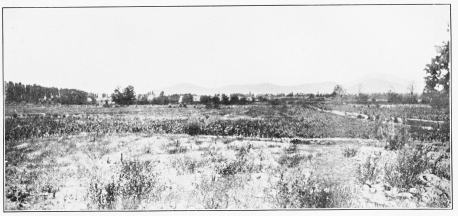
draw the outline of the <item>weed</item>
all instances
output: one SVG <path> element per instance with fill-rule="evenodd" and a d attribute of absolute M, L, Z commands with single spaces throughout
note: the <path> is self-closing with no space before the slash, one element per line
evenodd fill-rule
<path fill-rule="evenodd" d="M 381 156 L 372 154 L 366 159 L 365 163 L 359 164 L 358 171 L 358 177 L 360 182 L 364 184 L 364 183 L 369 182 L 374 182 L 381 179 L 383 176 L 384 169 L 383 165 L 381 161 Z"/>
<path fill-rule="evenodd" d="M 199 134 L 201 129 L 200 130 L 200 125 L 196 122 L 192 122 L 190 123 L 186 126 L 185 131 L 188 135 L 195 136 Z"/>
<path fill-rule="evenodd" d="M 251 144 L 247 145 L 249 146 L 244 146 L 239 149 L 236 155 L 236 160 L 228 163 L 223 163 L 219 166 L 216 167 L 217 171 L 217 173 L 222 175 L 225 176 L 233 175 L 239 173 L 253 172 L 254 171 L 259 169 L 259 166 L 255 165 L 253 162 L 254 158 L 252 158 L 250 154 L 249 154 L 252 148 Z"/>
<path fill-rule="evenodd" d="M 177 170 L 179 176 L 187 173 L 194 173 L 198 165 L 198 161 L 188 156 L 184 156 L 176 159 L 172 161 L 171 165 Z"/>
<path fill-rule="evenodd" d="M 359 149 L 356 147 L 346 147 L 345 146 L 343 155 L 346 157 L 353 157 L 358 153 Z"/>
<path fill-rule="evenodd" d="M 180 143 L 179 140 L 176 140 L 176 144 L 170 148 L 167 149 L 168 154 L 177 154 L 186 153 L 188 150 L 188 148 L 187 148 Z"/>
<path fill-rule="evenodd" d="M 427 154 L 431 151 L 431 147 L 419 145 L 415 147 L 407 147 L 402 149 L 397 152 L 397 159 L 393 164 L 389 164 L 385 166 L 385 173 L 386 171 L 385 179 L 390 185 L 395 186 L 401 188 L 411 188 L 416 186 L 418 182 L 418 175 L 426 171 L 429 167 Z"/>
<path fill-rule="evenodd" d="M 330 208 L 347 207 L 350 205 L 348 201 L 355 197 L 348 187 L 336 182 L 330 181 L 326 181 L 316 178 L 309 173 L 303 172 L 306 170 L 299 168 L 288 172 L 288 173 L 282 173 L 280 179 L 275 187 L 277 191 L 277 205 L 282 208 Z"/>
<path fill-rule="evenodd" d="M 159 184 L 159 180 L 157 175 L 154 171 L 154 162 L 150 161 L 126 161 L 122 163 L 119 175 L 114 175 L 109 183 L 105 183 L 96 177 L 91 179 L 88 195 L 93 204 L 99 209 L 107 209 L 109 210 L 118 208 L 118 204 L 121 204 L 121 209 L 137 209 L 142 200 L 147 200 L 151 198 L 158 199 L 162 190 L 165 188 Z"/>
<path fill-rule="evenodd" d="M 298 166 L 301 162 L 307 159 L 308 159 L 308 157 L 304 155 L 300 154 L 288 155 L 284 154 L 278 159 L 278 163 L 283 166 L 290 168 Z"/>
<path fill-rule="evenodd" d="M 287 153 L 291 154 L 292 153 L 296 153 L 298 150 L 298 143 L 295 142 L 293 143 L 286 149 Z"/>

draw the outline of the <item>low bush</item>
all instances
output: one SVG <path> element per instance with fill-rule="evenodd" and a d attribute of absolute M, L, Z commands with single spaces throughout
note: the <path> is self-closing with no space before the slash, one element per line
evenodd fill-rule
<path fill-rule="evenodd" d="M 363 163 L 359 164 L 359 166 L 357 172 L 358 179 L 361 183 L 365 184 L 367 182 L 374 182 L 383 180 L 384 174 L 384 167 L 385 169 L 384 164 L 380 155 L 370 154 Z"/>
<path fill-rule="evenodd" d="M 187 173 L 194 173 L 198 165 L 199 164 L 197 160 L 188 156 L 183 156 L 185 157 L 178 158 L 172 161 L 171 163 L 172 167 L 174 167 L 177 171 L 179 176 Z"/>
<path fill-rule="evenodd" d="M 167 147 L 167 153 L 170 154 L 177 154 L 186 153 L 188 150 L 189 149 L 184 146 L 180 144 L 179 140 L 176 140 L 176 144 L 172 144 L 172 146 Z"/>
<path fill-rule="evenodd" d="M 195 136 L 199 134 L 201 129 L 200 128 L 199 124 L 195 122 L 192 122 L 188 124 L 186 128 L 186 132 L 188 135 Z"/>
<path fill-rule="evenodd" d="M 301 168 L 289 171 L 288 174 L 283 173 L 275 188 L 277 191 L 276 204 L 281 208 L 343 208 L 352 206 L 351 202 L 354 198 L 354 195 L 348 186 L 343 185 L 340 183 L 329 180 L 325 181 L 312 176 L 304 171 L 305 170 Z"/>
<path fill-rule="evenodd" d="M 344 153 L 342 154 L 346 157 L 352 157 L 356 156 L 356 155 L 358 152 L 359 151 L 357 147 L 347 147 L 345 148 L 344 149 Z"/>
<path fill-rule="evenodd" d="M 388 145 L 384 147 L 386 148 L 384 149 L 391 150 L 398 150 L 402 148 L 408 144 L 410 136 L 408 130 L 408 128 L 404 127 L 400 127 L 396 132 L 394 136 L 390 136 L 388 140 Z"/>
<path fill-rule="evenodd" d="M 430 168 L 427 155 L 431 150 L 430 146 L 417 145 L 419 146 L 414 146 L 403 148 L 397 152 L 397 157 L 393 164 L 387 164 L 385 167 L 385 179 L 390 185 L 395 187 L 408 189 L 414 187 L 418 184 L 418 175 L 423 173 Z"/>
<path fill-rule="evenodd" d="M 126 209 L 137 209 L 141 202 L 152 198 L 158 199 L 162 190 L 164 190 L 164 187 L 160 185 L 157 175 L 154 171 L 154 162 L 150 161 L 126 161 L 121 164 L 120 173 L 112 177 L 111 181 L 107 182 L 103 182 L 98 176 L 91 179 L 88 195 L 94 206 L 98 209 L 110 210 L 119 208 Z"/>
<path fill-rule="evenodd" d="M 238 173 L 244 173 L 257 171 L 259 168 L 259 166 L 253 163 L 254 159 L 250 153 L 252 146 L 250 143 L 248 146 L 244 146 L 239 149 L 236 155 L 236 160 L 231 162 L 227 162 L 225 161 L 220 165 L 222 166 L 217 166 L 217 173 L 226 176 L 234 175 Z"/>
<path fill-rule="evenodd" d="M 298 166 L 301 162 L 309 158 L 304 155 L 300 154 L 288 155 L 285 154 L 279 157 L 281 158 L 278 159 L 278 163 L 283 166 L 290 168 Z"/>

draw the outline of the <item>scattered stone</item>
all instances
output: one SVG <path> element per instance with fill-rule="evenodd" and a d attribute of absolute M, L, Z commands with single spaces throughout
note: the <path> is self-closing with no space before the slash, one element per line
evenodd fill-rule
<path fill-rule="evenodd" d="M 259 198 L 263 198 L 264 196 L 264 194 L 263 193 L 259 193 L 255 195 L 254 196 L 254 197 Z"/>
<path fill-rule="evenodd" d="M 387 200 L 383 193 L 377 193 L 373 196 L 372 201 L 375 203 L 381 205 L 387 205 Z"/>
<path fill-rule="evenodd" d="M 363 184 L 362 190 L 365 191 L 369 191 L 370 187 L 366 184 L 364 186 Z"/>
<path fill-rule="evenodd" d="M 382 185 L 384 186 L 384 190 L 389 190 L 387 191 L 392 190 L 392 187 L 388 184 L 387 184 Z"/>
<path fill-rule="evenodd" d="M 384 190 L 384 186 L 380 184 L 375 184 L 377 185 L 372 185 L 372 188 L 375 188 L 376 192 L 377 191 L 383 192 Z"/>
<path fill-rule="evenodd" d="M 425 195 L 422 195 L 421 200 L 421 201 L 425 203 L 429 203 L 430 201 L 430 200 L 429 196 Z"/>
<path fill-rule="evenodd" d="M 393 198 L 394 198 L 398 195 L 397 194 L 395 191 L 391 190 L 392 191 L 385 191 L 386 196 Z"/>
<path fill-rule="evenodd" d="M 21 203 L 20 202 L 19 207 L 24 208 L 29 208 L 30 206 L 30 204 L 26 203 Z"/>
<path fill-rule="evenodd" d="M 428 182 L 432 183 L 435 182 L 439 182 L 440 180 L 440 178 L 435 175 L 431 174 L 420 174 L 418 177 L 421 182 L 425 184 L 429 183 Z"/>
<path fill-rule="evenodd" d="M 418 189 L 414 188 L 410 188 L 409 191 L 409 193 L 413 194 L 417 194 L 418 193 Z"/>
<path fill-rule="evenodd" d="M 417 208 L 417 206 L 414 202 L 410 201 L 409 203 L 408 201 L 408 208 Z"/>
<path fill-rule="evenodd" d="M 396 196 L 399 197 L 408 199 L 412 199 L 413 195 L 410 193 L 404 192 L 406 193 L 400 193 Z"/>
<path fill-rule="evenodd" d="M 426 202 L 422 202 L 424 201 L 420 202 L 419 201 L 419 206 L 417 207 L 427 207 L 427 206 Z"/>
<path fill-rule="evenodd" d="M 377 190 L 375 188 L 371 188 L 368 190 L 372 193 L 375 193 Z"/>

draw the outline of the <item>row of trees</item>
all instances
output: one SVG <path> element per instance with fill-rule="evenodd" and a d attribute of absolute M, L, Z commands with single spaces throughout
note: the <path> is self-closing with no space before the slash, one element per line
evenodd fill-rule
<path fill-rule="evenodd" d="M 92 101 L 95 102 L 95 94 L 75 89 L 60 89 L 53 87 L 44 87 L 36 84 L 30 85 L 25 85 L 20 82 L 18 83 L 14 83 L 11 81 L 4 83 L 5 103 L 46 103 L 76 104 L 85 104 L 88 102 L 88 98 L 92 98 Z"/>
<path fill-rule="evenodd" d="M 161 105 L 168 104 L 172 103 L 173 104 L 179 103 L 190 104 L 196 103 L 216 106 L 221 105 L 243 105 L 252 102 L 255 98 L 250 99 L 242 94 L 234 94 L 228 95 L 224 94 L 206 95 L 202 95 L 198 101 L 194 101 L 194 97 L 191 93 L 185 94 L 179 94 L 165 95 L 163 91 L 157 97 L 151 98 L 148 96 L 155 95 L 151 92 L 144 94 L 139 94 L 137 97 L 133 86 L 129 85 L 129 86 L 123 89 L 119 87 L 115 89 L 113 94 L 111 96 L 112 101 L 118 104 L 126 105 L 137 104 L 156 104 Z"/>

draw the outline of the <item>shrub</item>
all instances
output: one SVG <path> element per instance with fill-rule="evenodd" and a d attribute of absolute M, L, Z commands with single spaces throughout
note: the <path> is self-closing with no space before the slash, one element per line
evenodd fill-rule
<path fill-rule="evenodd" d="M 397 152 L 397 158 L 393 164 L 387 164 L 385 167 L 386 173 L 385 178 L 388 183 L 393 186 L 406 189 L 411 188 L 416 186 L 418 182 L 418 175 L 423 173 L 429 169 L 428 159 L 427 155 L 431 150 L 431 146 L 419 145 L 415 147 L 407 147 L 402 149 Z"/>
<path fill-rule="evenodd" d="M 302 161 L 307 159 L 308 158 L 304 155 L 298 154 L 294 154 L 296 155 L 283 155 L 279 158 L 278 163 L 283 166 L 285 166 L 289 168 L 295 167 L 299 165 Z"/>
<path fill-rule="evenodd" d="M 344 153 L 342 154 L 346 157 L 354 157 L 358 152 L 359 151 L 357 147 L 347 147 L 345 148 L 344 149 Z"/>
<path fill-rule="evenodd" d="M 400 149 L 404 147 L 408 144 L 410 136 L 409 132 L 407 127 L 401 127 L 395 131 L 394 135 L 390 136 L 389 137 L 387 146 L 385 146 L 385 149 L 390 150 L 396 150 Z"/>
<path fill-rule="evenodd" d="M 236 176 L 232 175 L 220 177 L 218 177 L 214 176 L 205 176 L 202 180 L 197 186 L 197 188 L 203 196 L 202 202 L 204 209 L 224 209 L 229 206 L 230 198 L 228 193 L 235 188 L 240 188 L 246 186 L 246 177 L 242 176 Z"/>
<path fill-rule="evenodd" d="M 199 124 L 195 122 L 192 122 L 188 124 L 186 128 L 186 133 L 189 135 L 194 136 L 199 134 L 200 132 L 200 128 Z"/>
<path fill-rule="evenodd" d="M 189 172 L 190 173 L 194 173 L 196 168 L 198 164 L 198 162 L 194 159 L 188 156 L 184 156 L 184 157 L 173 160 L 171 164 L 176 170 L 177 168 L 178 175 L 182 175 Z"/>
<path fill-rule="evenodd" d="M 185 153 L 189 150 L 186 147 L 181 145 L 179 141 L 180 140 L 176 140 L 176 144 L 174 144 L 174 146 L 169 147 L 167 150 L 168 154 L 176 154 Z"/>
<path fill-rule="evenodd" d="M 250 157 L 249 153 L 250 153 L 252 146 L 250 143 L 248 146 L 244 146 L 238 150 L 237 154 L 236 155 L 236 160 L 228 163 L 222 163 L 222 166 L 217 167 L 217 173 L 222 175 L 224 176 L 228 176 L 240 173 L 252 172 L 260 168 L 253 164 L 253 159 L 255 158 Z"/>
<path fill-rule="evenodd" d="M 153 198 L 158 198 L 164 187 L 160 186 L 157 175 L 154 171 L 154 165 L 152 161 L 126 161 L 122 163 L 119 175 L 113 176 L 110 182 L 106 183 L 102 181 L 97 177 L 91 179 L 88 195 L 93 204 L 99 209 L 114 209 L 118 207 L 118 204 L 121 204 L 122 209 L 137 209 L 142 200 Z"/>
<path fill-rule="evenodd" d="M 311 174 L 304 172 L 305 170 L 301 168 L 291 170 L 287 173 L 282 173 L 280 179 L 274 188 L 278 191 L 276 199 L 277 205 L 282 208 L 328 208 L 351 207 L 350 201 L 354 199 L 352 191 L 350 191 L 349 187 L 330 180 L 325 181 L 311 176 Z"/>
<path fill-rule="evenodd" d="M 296 153 L 298 150 L 298 143 L 293 143 L 293 144 L 289 146 L 286 150 L 287 153 Z"/>
<path fill-rule="evenodd" d="M 364 183 L 369 182 L 374 182 L 382 179 L 384 175 L 384 167 L 381 158 L 381 156 L 372 154 L 366 159 L 365 163 L 359 164 L 358 171 L 358 177 L 360 182 L 364 184 Z"/>

